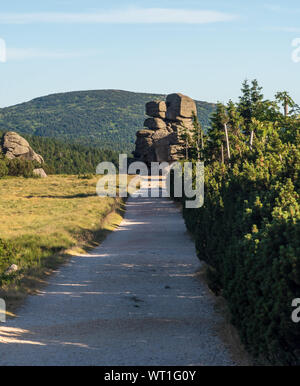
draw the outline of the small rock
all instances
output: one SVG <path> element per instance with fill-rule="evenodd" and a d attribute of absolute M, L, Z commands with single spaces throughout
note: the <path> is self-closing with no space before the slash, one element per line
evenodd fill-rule
<path fill-rule="evenodd" d="M 143 300 L 138 298 L 139 297 L 133 296 L 132 295 L 131 299 L 136 302 L 143 302 Z"/>
<path fill-rule="evenodd" d="M 47 174 L 45 173 L 44 169 L 40 168 L 36 169 L 35 170 L 34 168 L 33 173 L 41 178 L 47 178 Z"/>
<path fill-rule="evenodd" d="M 18 271 L 19 268 L 18 267 L 16 264 L 12 264 L 5 272 L 6 275 L 8 275 L 13 273 L 17 271 Z"/>

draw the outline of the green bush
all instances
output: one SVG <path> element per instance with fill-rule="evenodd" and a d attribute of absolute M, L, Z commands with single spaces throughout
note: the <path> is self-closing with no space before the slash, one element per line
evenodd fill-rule
<path fill-rule="evenodd" d="M 261 361 L 274 364 L 300 365 L 300 332 L 299 325 L 291 321 L 292 300 L 300 297 L 300 122 L 299 116 L 287 117 L 280 114 L 276 106 L 268 101 L 259 106 L 257 117 L 248 122 L 250 129 L 255 128 L 255 139 L 251 147 L 245 140 L 245 136 L 250 136 L 245 120 L 238 116 L 232 103 L 226 108 L 219 105 L 212 123 L 212 129 L 205 148 L 205 198 L 203 207 L 196 209 L 185 209 L 183 204 L 183 214 L 187 227 L 194 235 L 198 257 L 208 263 L 208 279 L 212 290 L 226 298 L 232 317 L 232 323 L 238 328 L 242 341 L 253 356 Z M 228 127 L 231 158 L 220 151 L 226 148 L 223 123 L 224 113 Z M 237 118 L 235 124 L 230 113 Z M 255 110 L 252 103 L 251 115 Z M 238 133 L 241 129 L 243 136 Z"/>
<path fill-rule="evenodd" d="M 17 247 L 10 242 L 0 239 L 0 287 L 6 279 L 5 271 L 13 264 L 17 263 L 18 261 L 19 251 Z"/>
<path fill-rule="evenodd" d="M 0 159 L 0 178 L 6 176 L 8 173 L 8 168 L 6 163 L 4 159 L 1 159 L 1 156 Z"/>
<path fill-rule="evenodd" d="M 264 153 L 264 164 L 243 162 L 233 168 L 215 163 L 207 165 L 205 176 L 205 198 L 204 207 L 197 209 L 184 209 L 184 217 L 188 228 L 194 235 L 199 258 L 206 261 L 210 267 L 209 274 L 210 286 L 217 294 L 221 293 L 227 300 L 232 316 L 232 322 L 239 329 L 243 343 L 255 357 L 268 359 L 271 363 L 300 364 L 299 348 L 300 344 L 300 327 L 291 321 L 291 301 L 300 296 L 300 227 L 299 180 L 300 150 L 290 153 L 291 146 L 285 145 L 289 148 L 284 159 L 274 158 L 274 153 Z M 290 168 L 290 158 L 292 153 L 294 169 Z M 275 174 L 271 171 L 275 168 L 279 171 Z"/>
<path fill-rule="evenodd" d="M 26 178 L 34 178 L 38 177 L 32 172 L 36 168 L 40 168 L 41 166 L 40 164 L 35 161 L 34 161 L 25 160 L 17 158 L 11 159 L 4 158 L 0 153 L 0 179 L 1 177 L 10 176 L 22 176 Z"/>
<path fill-rule="evenodd" d="M 8 171 L 8 175 L 13 176 L 22 176 L 27 178 L 32 177 L 34 177 L 33 171 L 35 167 L 36 166 L 34 162 L 25 160 L 17 159 L 19 158 L 15 158 L 7 161 Z"/>

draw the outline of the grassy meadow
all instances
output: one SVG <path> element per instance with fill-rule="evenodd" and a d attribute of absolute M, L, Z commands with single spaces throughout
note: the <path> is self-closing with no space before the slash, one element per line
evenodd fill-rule
<path fill-rule="evenodd" d="M 109 231 L 113 230 L 121 222 L 123 207 L 123 202 L 120 198 L 100 197 L 96 195 L 95 188 L 99 176 L 92 176 L 88 178 L 66 175 L 56 175 L 43 179 L 15 177 L 0 179 L 0 211 L 1 215 L 0 228 L 0 241 L 3 240 L 2 255 L 0 242 L 0 297 L 6 299 L 8 308 L 12 310 L 27 293 L 31 293 L 43 283 L 48 274 L 67 259 L 68 255 L 84 251 L 100 243 Z M 5 270 L 13 264 L 17 264 L 18 268 L 16 272 L 8 275 Z"/>

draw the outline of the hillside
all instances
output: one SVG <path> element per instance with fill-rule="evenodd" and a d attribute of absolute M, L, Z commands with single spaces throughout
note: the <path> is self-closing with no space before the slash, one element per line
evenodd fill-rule
<path fill-rule="evenodd" d="M 165 95 L 156 94 L 138 93 L 116 90 L 94 90 L 62 93 L 36 98 L 31 101 L 5 108 L 0 109 L 0 131 L 15 131 L 21 134 L 33 135 L 43 137 L 54 137 L 63 141 L 86 145 L 100 146 L 102 148 L 131 152 L 134 148 L 135 136 L 136 131 L 142 128 L 144 117 L 145 103 L 153 99 L 164 99 Z M 197 101 L 198 116 L 204 128 L 209 126 L 209 117 L 214 108 L 214 104 Z"/>

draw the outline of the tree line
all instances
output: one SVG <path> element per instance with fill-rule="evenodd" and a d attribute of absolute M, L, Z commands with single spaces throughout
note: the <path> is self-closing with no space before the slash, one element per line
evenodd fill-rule
<path fill-rule="evenodd" d="M 0 154 L 0 178 L 7 175 L 14 176 L 18 176 L 33 177 L 33 168 L 43 168 L 47 174 L 95 174 L 98 163 L 105 161 L 113 162 L 117 167 L 119 154 L 116 151 L 104 149 L 92 146 L 87 146 L 79 144 L 68 144 L 55 139 L 28 135 L 22 135 L 28 141 L 35 152 L 42 155 L 46 163 L 42 165 L 36 162 L 27 161 L 19 159 L 8 160 L 5 156 Z M 0 138 L 3 134 L 0 131 Z"/>

